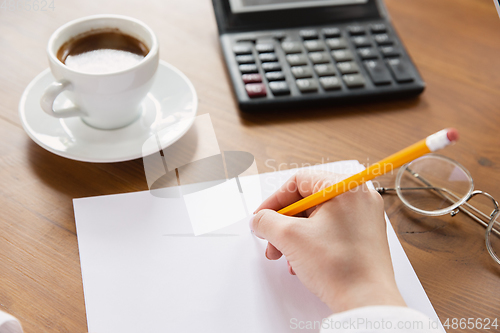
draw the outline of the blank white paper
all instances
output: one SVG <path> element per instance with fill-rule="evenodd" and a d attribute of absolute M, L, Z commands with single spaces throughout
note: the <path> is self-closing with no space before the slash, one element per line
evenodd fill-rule
<path fill-rule="evenodd" d="M 243 201 L 235 178 L 224 181 L 223 183 L 195 192 L 184 195 L 184 200 L 193 231 L 196 236 L 214 231 L 220 229 L 243 219 L 249 215 L 246 211 L 245 205 Z"/>
<path fill-rule="evenodd" d="M 195 237 L 183 197 L 160 198 L 144 192 L 75 199 L 74 205 L 83 281 L 89 333 L 127 333 L 146 332 L 221 333 L 290 332 L 290 320 L 320 321 L 331 314 L 327 306 L 305 288 L 296 277 L 289 275 L 285 258 L 271 262 L 264 257 L 266 242 L 255 237 L 250 232 L 247 218 L 207 234 Z M 388 235 L 397 283 L 408 305 L 437 320 L 437 316 L 407 258 L 389 222 Z M 260 180 L 263 199 L 273 192 L 297 170 L 263 174 L 250 180 L 242 177 L 244 185 Z M 347 174 L 358 172 L 363 168 L 357 161 L 344 161 L 312 167 Z M 249 198 L 243 198 L 248 202 L 257 208 L 258 202 Z M 317 332 L 320 330 L 297 330 L 295 332 Z"/>

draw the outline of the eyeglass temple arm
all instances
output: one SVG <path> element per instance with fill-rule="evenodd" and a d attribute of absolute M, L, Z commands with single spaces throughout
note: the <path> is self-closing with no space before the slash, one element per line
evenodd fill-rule
<path fill-rule="evenodd" d="M 448 192 L 446 189 L 442 188 L 437 188 L 433 186 L 433 185 L 420 175 L 409 168 L 406 168 L 406 172 L 407 171 L 426 185 L 426 187 L 425 187 L 403 188 L 407 190 L 410 189 L 433 189 L 438 191 L 441 190 L 447 192 Z M 396 189 L 394 188 L 388 188 L 380 187 L 375 189 L 381 194 L 383 194 L 388 191 L 396 191 Z"/>
<path fill-rule="evenodd" d="M 409 191 L 410 190 L 433 190 L 437 191 L 442 197 L 453 203 L 454 201 L 453 200 L 442 193 L 438 192 L 444 192 L 449 195 L 453 197 L 457 200 L 460 200 L 460 197 L 459 197 L 452 192 L 445 188 L 431 186 L 427 186 L 425 187 L 409 187 L 401 188 L 400 186 L 399 190 Z M 397 189 L 395 188 L 390 188 L 378 187 L 376 189 L 379 194 L 383 194 L 387 192 L 397 191 Z M 487 215 L 483 213 L 479 211 L 477 211 L 485 216 Z M 469 205 L 472 209 L 476 209 L 473 206 Z"/>
<path fill-rule="evenodd" d="M 475 195 L 480 194 L 487 195 L 494 203 L 496 208 L 495 209 L 490 216 L 489 216 L 476 208 L 467 202 L 464 202 L 464 205 L 468 207 L 466 208 L 462 206 L 458 207 L 458 209 L 466 214 L 484 227 L 487 228 L 492 216 L 499 211 L 498 205 L 494 198 L 493 198 L 487 193 L 480 191 L 473 191 L 468 200 Z M 446 189 L 442 188 L 430 187 L 414 187 L 410 188 L 400 188 L 400 190 L 439 190 L 447 193 L 459 200 L 460 198 Z M 392 192 L 397 190 L 394 188 L 378 187 L 376 189 L 378 193 L 383 194 L 387 192 Z M 484 218 L 484 220 L 480 218 L 473 213 L 468 210 L 468 209 L 472 210 L 477 214 Z M 499 236 L 500 236 L 500 231 L 493 229 L 493 232 Z M 450 202 L 455 202 L 444 195 L 441 195 Z M 456 213 L 451 212 L 452 216 L 456 215 Z"/>

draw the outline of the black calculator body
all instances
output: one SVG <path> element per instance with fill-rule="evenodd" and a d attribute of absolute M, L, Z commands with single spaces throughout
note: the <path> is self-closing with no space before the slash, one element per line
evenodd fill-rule
<path fill-rule="evenodd" d="M 374 100 L 415 96 L 424 90 L 425 85 L 390 21 L 383 0 L 212 0 L 219 31 L 221 45 L 238 104 L 242 111 L 255 112 L 274 109 L 305 107 L 320 105 L 334 106 L 347 102 L 361 102 Z"/>

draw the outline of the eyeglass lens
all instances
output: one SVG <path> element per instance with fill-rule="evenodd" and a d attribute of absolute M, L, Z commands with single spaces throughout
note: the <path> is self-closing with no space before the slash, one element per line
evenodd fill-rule
<path fill-rule="evenodd" d="M 468 171 L 457 163 L 444 157 L 440 156 L 427 155 L 414 161 L 409 164 L 399 172 L 396 182 L 396 186 L 398 189 L 398 194 L 404 203 L 418 211 L 427 212 L 436 212 L 444 214 L 450 210 L 456 208 L 457 204 L 470 194 L 473 187 L 473 183 Z"/>
<path fill-rule="evenodd" d="M 488 248 L 489 252 L 500 265 L 500 214 L 497 214 L 495 220 L 491 222 L 493 226 L 487 237 L 486 241 L 490 243 L 490 245 Z"/>

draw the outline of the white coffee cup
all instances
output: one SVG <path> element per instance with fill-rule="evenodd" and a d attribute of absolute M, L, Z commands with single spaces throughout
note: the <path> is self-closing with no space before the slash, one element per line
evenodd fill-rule
<path fill-rule="evenodd" d="M 117 15 L 96 15 L 82 18 L 66 23 L 55 31 L 49 39 L 47 50 L 51 71 L 56 80 L 47 88 L 40 101 L 42 109 L 48 114 L 56 118 L 81 117 L 86 124 L 99 129 L 107 130 L 120 128 L 128 125 L 138 119 L 141 113 L 140 104 L 150 89 L 159 63 L 159 48 L 158 41 L 153 31 L 141 21 L 129 17 Z M 141 41 L 148 47 L 149 53 L 138 63 L 133 66 L 123 70 L 109 73 L 97 74 L 87 73 L 71 69 L 57 58 L 57 52 L 64 43 L 76 36 L 93 30 L 110 29 L 116 29 Z M 54 102 L 62 92 L 75 106 L 54 110 Z"/>

